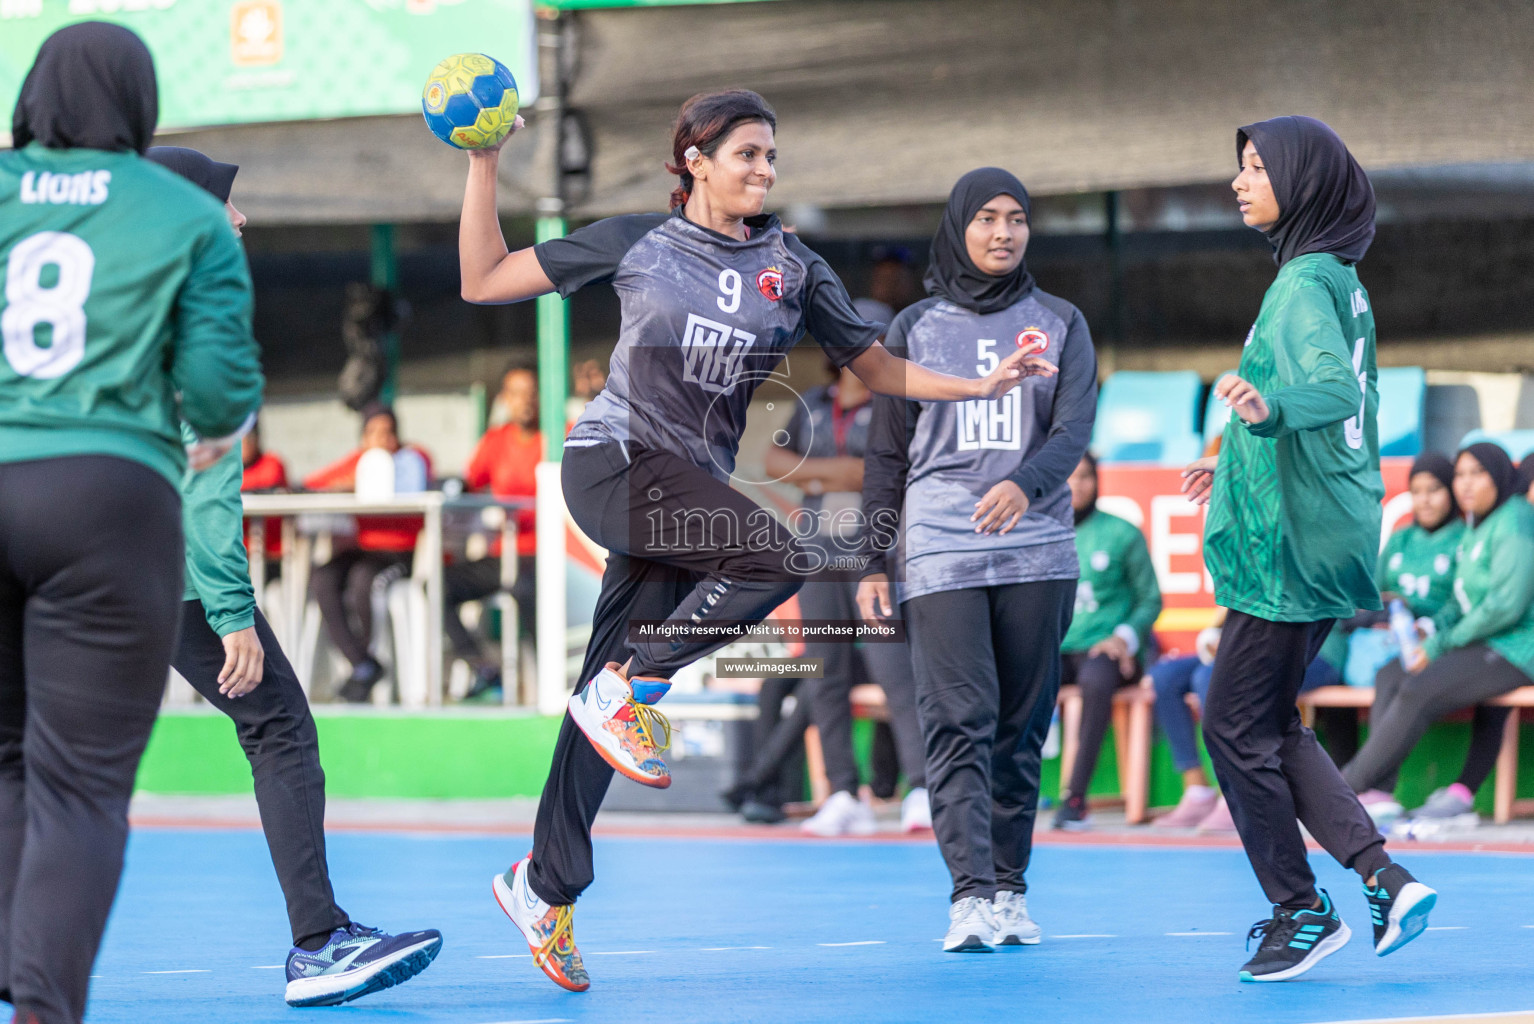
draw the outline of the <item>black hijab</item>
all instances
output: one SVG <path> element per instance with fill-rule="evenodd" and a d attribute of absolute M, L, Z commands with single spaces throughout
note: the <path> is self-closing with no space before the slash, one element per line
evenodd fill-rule
<path fill-rule="evenodd" d="M 1436 452 L 1424 452 L 1413 461 L 1408 477 L 1408 482 L 1420 473 L 1427 473 L 1440 482 L 1448 491 L 1450 498 L 1450 507 L 1449 514 L 1439 526 L 1428 532 L 1435 532 L 1454 520 L 1461 518 L 1461 512 L 1455 499 L 1452 485 L 1453 477 L 1453 464 L 1446 456 Z"/>
<path fill-rule="evenodd" d="M 217 162 L 196 150 L 179 147 L 152 147 L 145 151 L 144 156 L 189 180 L 211 194 L 222 202 L 228 202 L 232 189 L 232 184 L 239 169 L 238 165 Z"/>
<path fill-rule="evenodd" d="M 1469 454 L 1477 460 L 1493 481 L 1497 494 L 1495 503 L 1481 519 L 1482 522 L 1505 503 L 1511 497 L 1518 494 L 1519 475 L 1510 456 L 1501 445 L 1491 442 L 1478 442 L 1462 449 L 1459 454 Z"/>
<path fill-rule="evenodd" d="M 1518 468 L 1518 485 L 1522 493 L 1527 494 L 1530 487 L 1534 485 L 1534 455 L 1524 457 Z"/>
<path fill-rule="evenodd" d="M 12 120 L 13 145 L 19 149 L 34 141 L 50 148 L 81 148 L 142 153 L 151 142 L 158 120 L 157 86 L 152 55 L 142 40 L 128 28 L 103 22 L 83 22 L 61 28 L 45 40 L 20 89 Z"/>
<path fill-rule="evenodd" d="M 933 240 L 929 265 L 924 281 L 928 293 L 980 314 L 993 313 L 1015 304 L 1032 292 L 1035 283 L 1023 259 L 1011 273 L 998 277 L 983 273 L 969 258 L 965 241 L 967 227 L 981 208 L 998 195 L 1008 194 L 1021 205 L 1026 216 L 1030 214 L 1030 197 L 1021 182 L 1009 172 L 999 168 L 985 167 L 970 172 L 961 177 L 952 189 L 944 214 Z"/>
<path fill-rule="evenodd" d="M 1369 178 L 1334 131 L 1318 119 L 1300 116 L 1284 116 L 1244 126 L 1237 133 L 1238 168 L 1246 142 L 1251 140 L 1263 161 L 1280 211 L 1278 220 L 1266 233 L 1280 268 L 1295 257 L 1309 253 L 1329 253 L 1353 264 L 1362 259 L 1375 235 L 1375 197 Z"/>

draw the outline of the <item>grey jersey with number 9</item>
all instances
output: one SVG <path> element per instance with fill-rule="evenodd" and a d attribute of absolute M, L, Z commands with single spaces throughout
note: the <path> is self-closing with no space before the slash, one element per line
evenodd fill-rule
<path fill-rule="evenodd" d="M 608 218 L 534 248 L 540 264 L 561 295 L 567 296 L 585 285 L 610 280 L 621 302 L 621 326 L 605 389 L 585 408 L 566 444 L 627 441 L 678 454 L 726 481 L 732 472 L 752 393 L 773 374 L 784 354 L 808 331 L 838 366 L 844 366 L 874 343 L 883 327 L 860 319 L 839 279 L 819 256 L 782 230 L 775 216 L 749 219 L 750 237 L 740 241 L 693 224 L 678 212 Z"/>

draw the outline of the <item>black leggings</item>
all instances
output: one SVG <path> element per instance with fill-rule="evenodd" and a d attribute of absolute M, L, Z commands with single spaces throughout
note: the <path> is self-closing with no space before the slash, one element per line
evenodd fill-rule
<path fill-rule="evenodd" d="M 1232 610 L 1227 614 L 1203 712 L 1203 736 L 1222 791 L 1252 867 L 1270 903 L 1290 908 L 1309 907 L 1318 896 L 1299 822 L 1341 864 L 1366 878 L 1389 864 L 1381 835 L 1309 728 L 1303 725 L 1295 702 L 1308 669 L 1334 622 L 1275 622 Z"/>
<path fill-rule="evenodd" d="M 0 464 L 0 983 L 22 1019 L 75 1024 L 84 1016 L 92 966 L 121 875 L 134 777 L 164 693 L 181 604 L 182 542 L 179 493 L 164 477 L 137 462 L 112 457 L 80 456 Z"/>
<path fill-rule="evenodd" d="M 1381 671 L 1381 678 L 1391 671 L 1389 694 L 1377 695 L 1371 715 L 1371 729 L 1366 743 L 1342 771 L 1346 780 L 1358 793 L 1370 789 L 1393 789 L 1399 767 L 1431 725 L 1442 716 L 1530 684 L 1530 678 L 1483 643 L 1448 651 L 1415 675 L 1407 675 L 1394 662 Z"/>
<path fill-rule="evenodd" d="M 250 764 L 262 827 L 287 908 L 294 943 L 348 925 L 348 915 L 336 904 L 327 865 L 324 826 L 325 778 L 320 762 L 316 727 L 303 689 L 263 614 L 257 609 L 254 627 L 265 653 L 262 680 L 252 692 L 235 699 L 220 694 L 218 678 L 225 662 L 224 642 L 208 625 L 202 603 L 194 600 L 183 603 L 180 639 L 171 664 L 213 706 L 233 720 L 240 744 Z"/>
<path fill-rule="evenodd" d="M 372 589 L 377 578 L 385 572 L 394 572 L 401 578 L 408 570 L 411 554 L 352 549 L 341 552 L 315 570 L 311 578 L 311 592 L 322 613 L 322 618 L 330 640 L 353 667 L 367 660 L 373 636 Z"/>
<path fill-rule="evenodd" d="M 903 603 L 915 668 L 918 704 L 927 753 L 927 782 L 937 840 L 953 880 L 952 900 L 973 896 L 993 898 L 998 889 L 1024 893 L 1040 784 L 1041 750 L 1053 713 L 1060 680 L 1059 647 L 1073 614 L 1076 580 L 1053 580 L 946 591 L 913 598 Z"/>
<path fill-rule="evenodd" d="M 803 579 L 792 570 L 800 549 L 786 529 L 764 509 L 692 463 L 675 455 L 630 444 L 607 443 L 565 449 L 562 471 L 563 495 L 579 528 L 609 552 L 578 688 L 583 689 L 607 663 L 634 659 L 630 674 L 668 677 L 678 669 L 724 646 L 730 638 L 630 640 L 629 627 L 635 621 L 758 622 L 797 591 Z M 529 884 L 539 897 L 554 905 L 572 904 L 593 879 L 590 828 L 614 773 L 566 713 L 557 741 L 550 771 L 537 811 Z"/>
<path fill-rule="evenodd" d="M 1084 651 L 1062 654 L 1062 683 L 1075 684 L 1080 688 L 1082 700 L 1082 717 L 1075 761 L 1066 788 L 1070 796 L 1084 798 L 1099 758 L 1101 748 L 1110 723 L 1114 696 L 1120 687 L 1139 682 L 1138 662 L 1135 671 L 1125 675 L 1116 659 L 1101 654 L 1093 656 Z"/>

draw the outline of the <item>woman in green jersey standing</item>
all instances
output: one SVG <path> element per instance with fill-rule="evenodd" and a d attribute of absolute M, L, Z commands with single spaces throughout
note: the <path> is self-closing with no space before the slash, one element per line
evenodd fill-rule
<path fill-rule="evenodd" d="M 1233 410 L 1218 457 L 1199 460 L 1186 469 L 1183 488 L 1195 502 L 1210 504 L 1204 547 L 1218 605 L 1229 609 L 1204 711 L 1203 732 L 1213 765 L 1254 872 L 1275 909 L 1250 932 L 1260 946 L 1239 974 L 1245 982 L 1295 978 L 1344 945 L 1351 935 L 1325 890 L 1317 890 L 1297 818 L 1336 860 L 1361 874 L 1375 924 L 1375 952 L 1390 953 L 1421 932 L 1437 895 L 1388 858 L 1380 834 L 1328 755 L 1300 720 L 1295 702 L 1305 671 L 1337 619 L 1381 606 L 1372 571 L 1381 522 L 1374 322 L 1355 268 L 1374 237 L 1374 195 L 1367 177 L 1332 129 L 1311 117 L 1283 117 L 1246 126 L 1237 132 L 1238 175 L 1232 183 L 1244 222 L 1268 235 L 1280 270 L 1248 335 L 1238 371 L 1219 380 L 1214 394 Z"/>
<path fill-rule="evenodd" d="M 188 182 L 142 159 L 157 124 L 157 91 L 151 54 L 137 35 L 120 26 L 89 22 L 65 27 L 46 39 L 20 90 L 12 122 L 14 150 L 0 153 L 0 332 L 5 340 L 0 359 L 0 997 L 11 1001 L 22 1024 L 77 1024 L 84 1014 L 91 969 L 122 870 L 129 798 L 166 682 L 180 608 L 183 554 L 178 488 L 188 461 L 179 422 L 211 441 L 192 444 L 194 469 L 229 450 L 233 436 L 257 409 L 263 384 L 251 324 L 251 286 L 244 256 L 219 203 Z"/>

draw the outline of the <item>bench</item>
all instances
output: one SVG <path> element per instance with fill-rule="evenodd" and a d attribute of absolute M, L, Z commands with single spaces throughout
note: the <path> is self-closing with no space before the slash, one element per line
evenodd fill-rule
<path fill-rule="evenodd" d="M 1108 803 L 1122 803 L 1128 824 L 1143 824 L 1148 816 L 1149 770 L 1155 695 L 1147 678 L 1138 686 L 1121 687 L 1115 694 L 1112 713 L 1112 728 L 1119 771 L 1121 800 Z M 1062 734 L 1061 784 L 1065 784 L 1076 756 L 1082 710 L 1082 700 L 1078 686 L 1062 686 L 1058 699 L 1062 713 Z M 877 684 L 861 684 L 852 688 L 851 700 L 854 717 L 876 721 L 888 721 L 888 712 L 883 691 Z M 817 736 L 806 735 L 812 792 L 819 803 L 829 790 Z"/>
<path fill-rule="evenodd" d="M 1507 720 L 1497 761 L 1494 788 L 1493 817 L 1496 824 L 1505 824 L 1513 818 L 1534 813 L 1534 800 L 1516 798 L 1516 790 L 1519 750 L 1520 709 L 1534 708 L 1534 686 L 1524 686 L 1485 703 L 1513 709 Z M 1318 687 L 1299 696 L 1298 703 L 1307 726 L 1313 721 L 1313 709 L 1317 707 L 1350 707 L 1368 710 L 1373 705 L 1374 688 L 1342 686 Z"/>

